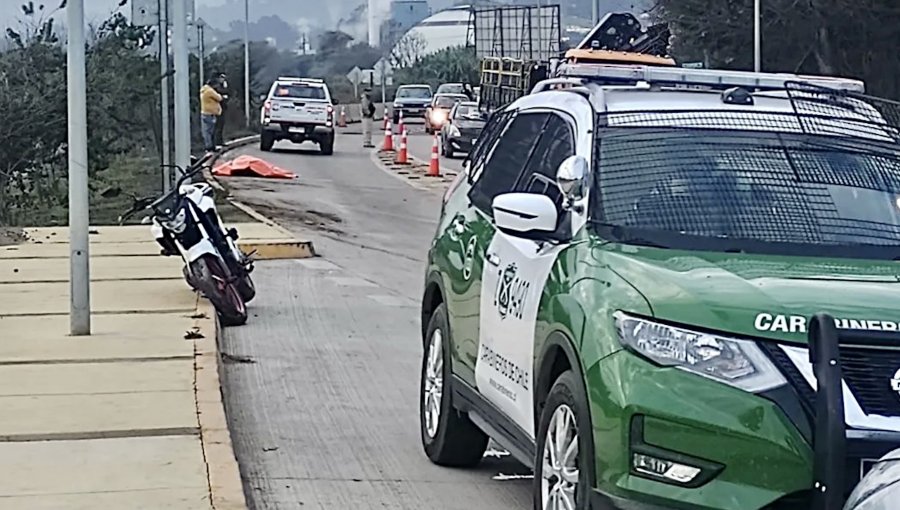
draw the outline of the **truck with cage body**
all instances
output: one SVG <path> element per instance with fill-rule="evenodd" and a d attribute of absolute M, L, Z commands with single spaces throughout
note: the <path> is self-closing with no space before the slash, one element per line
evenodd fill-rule
<path fill-rule="evenodd" d="M 596 63 L 674 67 L 676 62 L 667 56 L 668 42 L 671 34 L 666 23 L 657 24 L 644 28 L 635 16 L 629 13 L 609 13 L 574 47 L 564 51 L 560 28 L 559 5 L 538 7 L 504 7 L 473 10 L 476 55 L 480 60 L 480 107 L 492 111 L 530 92 L 537 83 L 545 79 L 558 76 L 557 67 L 560 62 L 575 63 Z"/>

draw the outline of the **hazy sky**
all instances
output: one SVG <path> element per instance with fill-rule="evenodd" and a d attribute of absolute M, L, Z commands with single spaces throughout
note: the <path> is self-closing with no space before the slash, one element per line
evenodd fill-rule
<path fill-rule="evenodd" d="M 121 0 L 84 0 L 85 8 L 85 16 L 87 23 L 104 21 L 115 10 L 120 9 L 126 16 L 131 17 L 132 2 L 136 0 L 129 0 L 124 7 L 117 7 Z M 0 0 L 0 27 L 5 28 L 15 24 L 22 16 L 21 5 L 28 0 Z M 224 0 L 194 0 L 199 16 L 203 16 L 203 10 L 223 4 Z M 45 4 L 45 11 L 52 11 L 60 5 L 61 0 L 33 0 L 35 5 Z M 65 14 L 64 10 L 59 12 L 58 17 L 64 22 Z"/>

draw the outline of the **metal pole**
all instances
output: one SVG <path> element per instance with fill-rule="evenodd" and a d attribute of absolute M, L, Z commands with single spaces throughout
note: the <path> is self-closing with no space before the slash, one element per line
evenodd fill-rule
<path fill-rule="evenodd" d="M 70 331 L 73 336 L 91 335 L 89 244 L 89 196 L 88 192 L 86 84 L 84 20 L 84 0 L 69 0 L 67 7 L 68 38 L 67 45 L 68 132 L 69 199 L 70 271 Z"/>
<path fill-rule="evenodd" d="M 244 38 L 244 78 L 245 114 L 246 126 L 250 128 L 250 91 L 249 36 L 249 0 L 245 0 L 245 15 Z"/>
<path fill-rule="evenodd" d="M 598 1 L 600 0 L 592 0 L 592 25 L 595 26 L 597 25 L 599 18 L 599 10 Z"/>
<path fill-rule="evenodd" d="M 173 0 L 173 49 L 175 77 L 175 164 L 185 170 L 190 164 L 190 144 L 191 140 L 190 125 L 189 67 L 187 33 L 187 17 L 186 0 Z"/>
<path fill-rule="evenodd" d="M 754 0 L 754 69 L 757 73 L 761 71 L 761 0 Z"/>
<path fill-rule="evenodd" d="M 204 43 L 203 36 L 204 38 L 204 28 L 202 24 L 198 22 L 197 26 L 198 40 L 199 83 L 202 88 L 205 84 L 205 66 Z M 202 112 L 200 112 L 200 125 L 202 130 Z"/>
<path fill-rule="evenodd" d="M 171 165 L 171 143 L 170 128 L 171 124 L 170 113 L 170 90 L 168 74 L 169 68 L 168 21 L 168 0 L 159 0 L 160 24 L 159 40 L 160 50 L 160 63 L 161 73 L 163 77 L 161 81 L 161 116 L 162 128 L 161 132 L 162 144 L 162 165 Z M 163 189 L 166 194 L 170 191 L 172 181 L 169 167 L 163 166 Z"/>
<path fill-rule="evenodd" d="M 198 24 L 197 30 L 198 30 L 199 72 L 199 79 L 201 88 L 205 83 L 205 56 L 204 39 L 203 41 L 204 33 L 204 28 L 202 24 Z"/>

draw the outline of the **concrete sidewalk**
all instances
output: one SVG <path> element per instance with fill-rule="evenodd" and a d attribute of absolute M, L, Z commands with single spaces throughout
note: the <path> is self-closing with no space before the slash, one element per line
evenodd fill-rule
<path fill-rule="evenodd" d="M 242 509 L 246 506 L 221 400 L 214 310 L 183 283 L 180 259 L 161 257 L 147 226 L 95 228 L 91 237 L 93 334 L 89 337 L 68 337 L 68 242 L 66 229 L 25 229 L 30 239 L 23 244 L 0 247 L 0 488 L 0 508 L 31 509 Z M 271 226 L 256 223 L 235 225 L 247 243 L 285 240 L 285 232 Z M 199 333 L 200 338 L 188 339 L 186 332 Z"/>

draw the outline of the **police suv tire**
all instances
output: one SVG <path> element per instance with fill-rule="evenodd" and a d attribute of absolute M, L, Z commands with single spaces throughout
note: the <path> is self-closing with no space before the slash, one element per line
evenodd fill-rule
<path fill-rule="evenodd" d="M 445 304 L 441 304 L 434 312 L 428 325 L 421 369 L 419 404 L 420 408 L 420 430 L 423 447 L 427 456 L 434 464 L 451 467 L 473 467 L 479 464 L 487 448 L 489 437 L 472 422 L 467 415 L 460 412 L 452 407 L 450 331 Z M 426 369 L 433 335 L 436 329 L 441 329 L 442 337 L 441 348 L 443 353 L 442 386 L 442 394 L 438 426 L 434 437 L 430 438 L 426 430 L 425 408 L 424 401 Z"/>
<path fill-rule="evenodd" d="M 448 144 L 444 149 L 444 155 L 449 159 L 453 159 L 455 158 L 455 154 L 451 145 Z"/>
<path fill-rule="evenodd" d="M 272 150 L 274 143 L 274 137 L 271 135 L 269 135 L 265 132 L 263 132 L 260 137 L 260 150 L 264 152 L 268 152 Z"/>
<path fill-rule="evenodd" d="M 578 375 L 572 370 L 567 370 L 560 375 L 552 386 L 540 415 L 534 461 L 533 494 L 533 510 L 543 510 L 542 500 L 542 471 L 544 450 L 548 437 L 548 431 L 552 416 L 557 409 L 564 405 L 569 407 L 575 416 L 578 438 L 578 454 L 577 463 L 579 471 L 579 479 L 576 491 L 576 503 L 575 510 L 591 510 L 590 498 L 595 482 L 595 459 L 593 438 L 586 391 Z"/>

